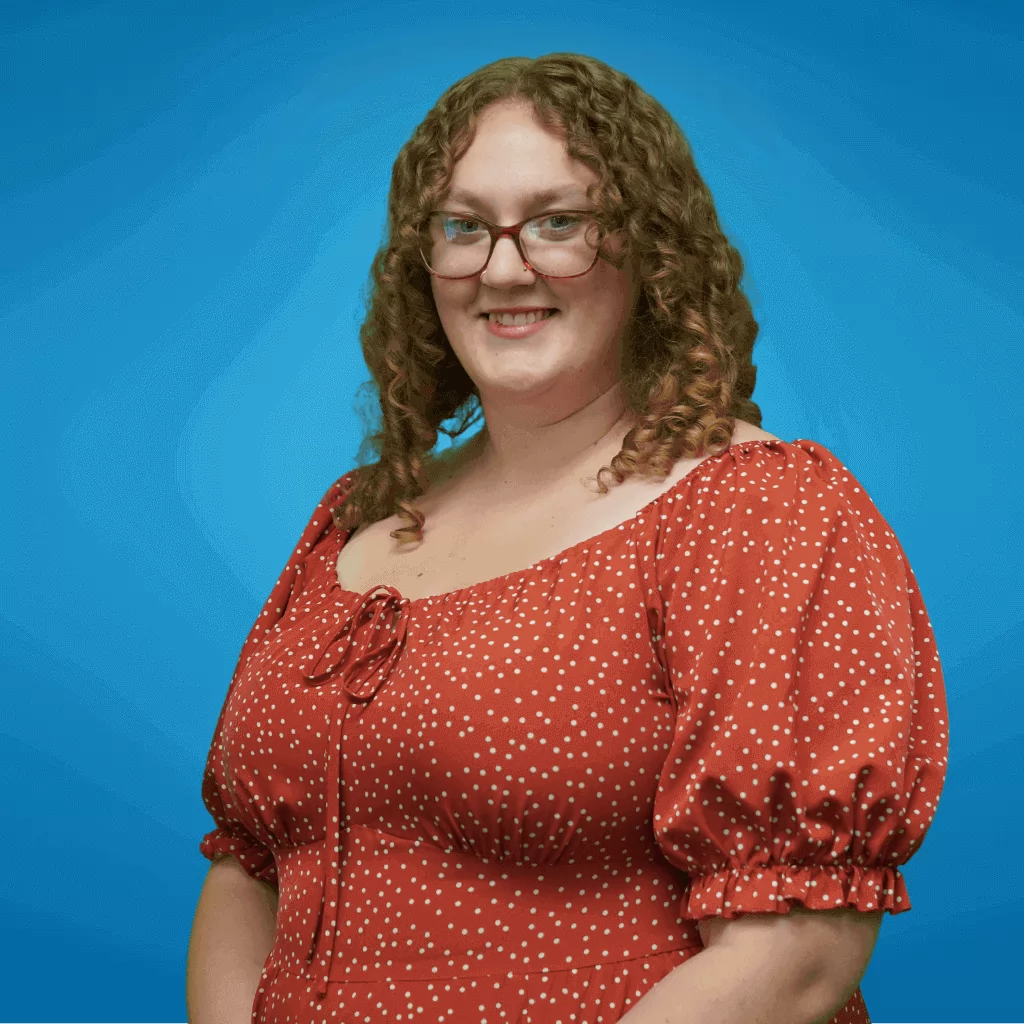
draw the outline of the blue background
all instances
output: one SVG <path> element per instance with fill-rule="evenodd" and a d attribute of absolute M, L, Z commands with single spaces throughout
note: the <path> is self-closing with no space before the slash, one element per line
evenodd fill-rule
<path fill-rule="evenodd" d="M 755 351 L 765 430 L 824 443 L 855 473 L 901 539 L 923 590 L 946 674 L 953 725 L 951 770 L 936 825 L 906 872 L 914 910 L 886 921 L 863 989 L 875 1021 L 1018 1021 L 1024 720 L 1020 421 L 1024 207 L 1021 194 L 1022 18 L 1020 5 L 908 1 L 835 4 L 480 3 L 44 4 L 5 8 L 0 67 L 4 129 L 0 136 L 0 397 L 7 425 L 0 475 L 0 672 L 5 706 L 0 731 L 5 799 L 0 954 L 7 978 L 0 1015 L 18 1021 L 184 1021 L 184 970 L 189 928 L 207 866 L 196 845 L 212 824 L 199 798 L 203 762 L 241 643 L 325 487 L 353 465 L 361 434 L 352 399 L 366 374 L 356 339 L 370 260 L 382 237 L 391 164 L 403 142 L 449 83 L 497 57 L 569 50 L 595 55 L 632 76 L 679 120 L 747 270 L 746 286 L 762 329 Z"/>

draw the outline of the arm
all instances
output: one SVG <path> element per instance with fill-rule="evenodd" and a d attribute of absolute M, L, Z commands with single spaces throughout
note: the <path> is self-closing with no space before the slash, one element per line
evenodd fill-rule
<path fill-rule="evenodd" d="M 277 894 L 270 885 L 251 877 L 233 856 L 220 856 L 212 863 L 201 891 L 192 928 L 187 957 L 186 978 L 187 1017 L 189 1024 L 249 1024 L 255 995 L 265 962 L 274 944 L 278 901 Z"/>
<path fill-rule="evenodd" d="M 244 761 L 236 763 L 239 751 L 225 742 L 225 724 L 233 719 L 231 694 L 255 651 L 285 613 L 290 602 L 304 587 L 306 557 L 332 521 L 331 508 L 347 492 L 354 470 L 337 480 L 323 495 L 243 644 L 213 735 L 202 780 L 202 800 L 217 827 L 205 835 L 198 847 L 211 864 L 200 895 L 191 932 L 186 969 L 186 1005 L 189 1024 L 250 1024 L 252 1007 L 267 957 L 275 942 L 278 906 L 275 852 L 275 807 L 259 808 L 244 785 L 238 785 L 234 769 L 247 776 Z"/>
<path fill-rule="evenodd" d="M 672 971 L 626 1019 L 632 1024 L 827 1021 L 855 990 L 877 936 L 880 912 L 901 913 L 911 906 L 900 868 L 917 851 L 935 813 L 944 780 L 948 742 L 944 685 L 931 622 L 901 545 L 862 487 L 832 454 L 815 446 L 772 444 L 746 450 L 741 446 L 706 475 L 702 488 L 660 521 L 650 540 L 656 568 L 651 596 L 657 622 L 657 650 L 668 673 L 677 722 L 653 809 L 654 833 L 661 851 L 688 879 L 679 918 L 700 922 L 705 949 Z M 690 528 L 713 507 L 719 516 L 714 531 Z"/>
<path fill-rule="evenodd" d="M 879 931 L 882 913 L 841 910 L 808 911 L 796 907 L 788 914 L 752 914 L 729 920 L 715 918 L 699 922 L 705 949 L 663 978 L 620 1020 L 624 1024 L 826 1024 L 851 998 L 865 971 Z"/>

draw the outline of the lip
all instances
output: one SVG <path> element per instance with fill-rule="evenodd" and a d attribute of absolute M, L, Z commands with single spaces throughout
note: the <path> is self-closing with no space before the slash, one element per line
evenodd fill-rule
<path fill-rule="evenodd" d="M 560 314 L 556 309 L 550 316 L 530 324 L 516 325 L 505 325 L 491 321 L 487 315 L 482 316 L 488 331 L 495 336 L 508 339 L 519 339 L 536 334 L 546 326 Z M 517 310 L 516 312 L 525 312 L 538 311 L 537 307 L 530 309 Z M 501 312 L 513 312 L 510 310 Z"/>
<path fill-rule="evenodd" d="M 521 313 L 542 312 L 555 307 L 495 307 L 486 311 L 481 315 L 487 315 L 491 313 L 507 313 L 516 314 Z"/>

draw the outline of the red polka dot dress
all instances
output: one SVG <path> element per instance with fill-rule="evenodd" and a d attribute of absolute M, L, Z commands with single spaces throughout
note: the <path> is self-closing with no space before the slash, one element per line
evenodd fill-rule
<path fill-rule="evenodd" d="M 279 893 L 277 932 L 252 1007 L 253 1024 L 386 1021 L 587 1024 L 618 1021 L 659 980 L 702 949 L 696 922 L 707 917 L 841 907 L 899 912 L 911 906 L 899 868 L 917 851 L 936 810 L 946 767 L 947 729 L 942 673 L 930 622 L 902 546 L 853 475 L 820 443 L 759 440 L 738 443 L 705 461 L 629 520 L 525 569 L 440 595 L 410 600 L 388 586 L 354 594 L 339 587 L 334 564 L 347 536 L 331 519 L 351 480 L 342 476 L 323 497 L 241 651 L 216 728 L 203 780 L 203 799 L 217 826 L 200 843 L 205 857 L 227 852 Z M 868 1021 L 859 990 L 834 1021 Z"/>

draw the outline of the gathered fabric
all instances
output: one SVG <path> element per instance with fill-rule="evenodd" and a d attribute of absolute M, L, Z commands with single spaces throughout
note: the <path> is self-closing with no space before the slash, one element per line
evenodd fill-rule
<path fill-rule="evenodd" d="M 349 619 L 343 621 L 326 645 L 324 656 L 339 638 L 344 638 L 337 661 L 317 674 L 323 657 L 317 660 L 311 673 L 301 673 L 308 685 L 319 686 L 332 679 L 342 666 L 353 649 L 357 652 L 348 669 L 339 675 L 340 687 L 348 701 L 368 703 L 386 680 L 389 667 L 400 653 L 405 635 L 407 602 L 391 587 L 376 587 L 365 593 Z M 328 746 L 329 771 L 327 776 L 328 820 L 330 831 L 329 857 L 324 857 L 324 910 L 330 925 L 322 927 L 309 956 L 310 961 L 317 960 L 322 967 L 316 995 L 321 999 L 326 995 L 330 972 L 330 959 L 333 954 L 332 941 L 338 926 L 342 818 L 341 797 L 341 737 L 348 704 L 343 698 L 332 718 Z M 358 627 L 365 611 L 371 612 L 370 628 L 363 633 Z M 383 623 L 382 617 L 394 609 L 393 622 Z"/>

